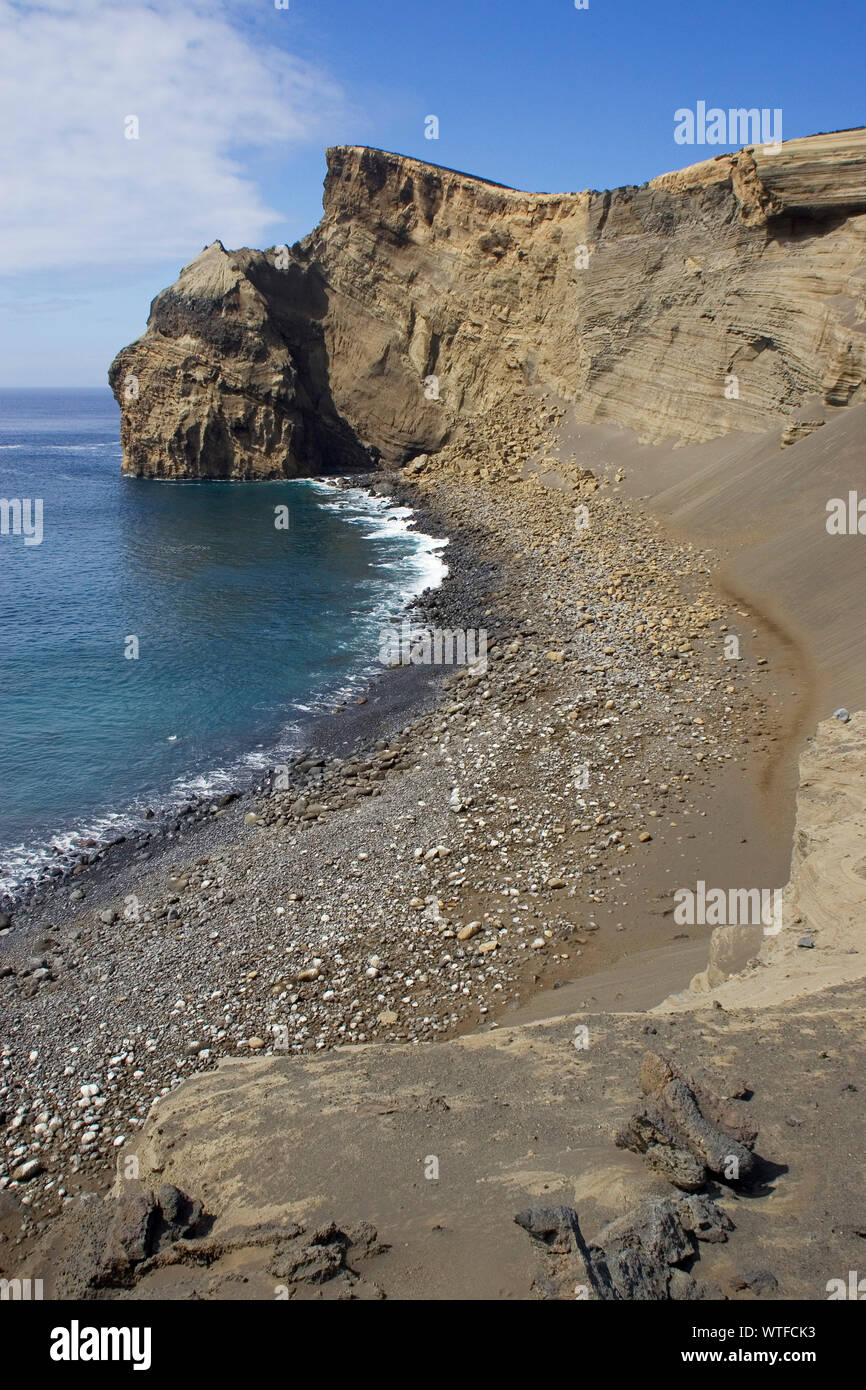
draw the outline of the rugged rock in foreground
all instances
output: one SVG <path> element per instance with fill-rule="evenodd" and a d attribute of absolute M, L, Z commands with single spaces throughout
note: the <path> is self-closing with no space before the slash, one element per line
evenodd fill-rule
<path fill-rule="evenodd" d="M 323 219 L 311 235 L 290 249 L 227 251 L 215 241 L 154 301 L 147 332 L 115 358 L 109 378 L 122 411 L 123 471 L 141 476 L 264 478 L 347 470 L 378 455 L 391 464 L 439 448 L 459 423 L 529 383 L 549 388 L 577 406 L 580 420 L 609 420 L 647 440 L 705 440 L 735 429 L 758 431 L 778 422 L 802 430 L 797 411 L 817 395 L 830 407 L 863 400 L 866 371 L 863 296 L 866 130 L 787 141 L 775 155 L 756 148 L 718 157 L 635 188 L 568 194 L 527 194 L 383 151 L 344 146 L 329 151 Z"/>
<path fill-rule="evenodd" d="M 645 1155 L 650 1168 L 686 1192 L 699 1192 L 712 1175 L 737 1182 L 749 1179 L 755 1168 L 754 1146 L 757 1136 L 733 1106 L 694 1082 L 666 1058 L 650 1052 L 644 1059 L 639 1078 L 644 1098 L 623 1129 L 614 1136 L 616 1145 Z"/>
<path fill-rule="evenodd" d="M 515 1216 L 516 1223 L 530 1234 L 547 1257 L 545 1273 L 534 1281 L 534 1289 L 541 1298 L 613 1301 L 681 1301 L 723 1297 L 719 1290 L 694 1277 L 683 1267 L 693 1263 L 702 1242 L 725 1243 L 734 1223 L 710 1198 L 694 1195 L 686 1198 L 649 1200 L 636 1211 L 609 1223 L 589 1246 L 584 1240 L 575 1210 L 567 1207 L 534 1207 Z"/>
<path fill-rule="evenodd" d="M 46 1276 L 45 1297 L 274 1299 L 287 1282 L 297 1286 L 291 1296 L 486 1299 L 559 1296 L 540 1284 L 536 1251 L 513 1215 L 532 1206 L 576 1208 L 588 1246 L 626 1257 L 615 1262 L 626 1279 L 635 1247 L 652 1252 L 638 1217 L 645 1202 L 702 1215 L 705 1196 L 686 1207 L 664 1178 L 647 1170 L 640 1155 L 616 1148 L 609 1136 L 632 1112 L 647 1035 L 666 1056 L 712 1056 L 712 1071 L 700 1071 L 700 1084 L 724 1096 L 752 1092 L 742 1111 L 761 1134 L 762 1164 L 746 1185 L 718 1184 L 707 1193 L 723 1215 L 709 1224 L 689 1222 L 701 1244 L 697 1270 L 704 1296 L 750 1299 L 756 1291 L 754 1270 L 764 1271 L 760 1296 L 824 1300 L 827 1281 L 857 1267 L 865 1222 L 860 1174 L 862 1111 L 857 1088 L 864 1066 L 863 984 L 824 991 L 803 1004 L 734 1012 L 710 1008 L 658 1019 L 638 1014 L 583 1014 L 590 1046 L 575 1049 L 575 1017 L 465 1037 L 432 1047 L 380 1044 L 308 1055 L 230 1060 L 186 1083 L 156 1105 L 134 1147 L 140 1162 L 138 1182 L 119 1176 L 114 1197 L 78 1199 L 50 1228 L 19 1274 Z M 183 1236 L 171 1248 L 133 1252 L 148 1256 L 106 1283 L 104 1251 L 127 1210 L 146 1210 L 146 1194 L 170 1184 L 198 1198 L 214 1224 L 204 1236 Z M 667 1297 L 698 1296 L 667 1259 L 646 1278 L 672 1280 Z M 710 1229 L 728 1223 L 736 1228 L 726 1243 Z M 336 1221 L 344 1239 L 316 1235 Z M 320 1285 L 310 1276 L 316 1269 L 335 1274 Z"/>

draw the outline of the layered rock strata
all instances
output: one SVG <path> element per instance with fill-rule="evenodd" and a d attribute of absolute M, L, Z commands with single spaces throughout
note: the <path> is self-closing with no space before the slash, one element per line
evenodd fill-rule
<path fill-rule="evenodd" d="M 141 476 L 263 478 L 342 471 L 377 457 L 393 464 L 436 451 L 464 422 L 529 384 L 553 389 L 587 421 L 611 421 L 649 442 L 705 440 L 733 430 L 759 431 L 778 421 L 791 426 L 808 399 L 840 407 L 863 399 L 866 370 L 866 130 L 787 141 L 775 155 L 755 147 L 615 192 L 531 195 L 373 148 L 339 147 L 329 151 L 322 221 L 296 246 L 229 252 L 215 241 L 153 303 L 147 332 L 115 358 L 109 378 L 123 412 L 124 471 Z"/>

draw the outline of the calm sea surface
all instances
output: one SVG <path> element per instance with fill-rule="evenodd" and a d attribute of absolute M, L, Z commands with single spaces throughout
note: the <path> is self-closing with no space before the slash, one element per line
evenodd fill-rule
<path fill-rule="evenodd" d="M 379 632 L 389 613 L 442 577 L 441 542 L 408 530 L 408 513 L 355 489 L 340 492 L 320 482 L 169 484 L 120 477 L 119 411 L 108 390 L 0 390 L 0 498 L 42 500 L 42 543 L 26 544 L 24 535 L 0 534 L 0 886 L 12 887 L 59 844 L 134 822 L 148 805 L 158 809 L 196 793 L 233 786 L 245 769 L 271 764 L 300 743 L 304 716 L 322 699 L 348 693 L 378 669 Z M 288 530 L 275 527 L 277 507 L 288 507 Z"/>

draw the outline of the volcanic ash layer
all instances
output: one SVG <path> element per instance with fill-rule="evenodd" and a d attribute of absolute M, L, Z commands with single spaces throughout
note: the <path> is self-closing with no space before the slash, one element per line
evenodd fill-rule
<path fill-rule="evenodd" d="M 108 376 L 122 410 L 123 469 L 129 474 L 167 478 L 275 478 L 347 471 L 380 457 L 389 466 L 438 449 L 465 422 L 528 384 L 552 390 L 585 421 L 610 421 L 649 442 L 708 440 L 732 430 L 788 429 L 789 443 L 812 427 L 797 412 L 817 397 L 829 408 L 863 401 L 866 354 L 863 277 L 866 200 L 866 130 L 787 141 L 775 155 L 757 146 L 614 192 L 531 195 L 373 148 L 340 147 L 329 150 L 323 218 L 312 234 L 291 248 L 227 251 L 215 240 L 153 302 L 146 333 L 117 355 Z"/>

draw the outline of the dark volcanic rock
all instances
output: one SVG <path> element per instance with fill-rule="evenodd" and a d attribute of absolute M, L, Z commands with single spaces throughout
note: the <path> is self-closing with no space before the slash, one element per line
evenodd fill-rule
<path fill-rule="evenodd" d="M 561 1299 L 579 1297 L 608 1301 L 686 1300 L 720 1296 L 718 1291 L 694 1278 L 682 1267 L 696 1256 L 699 1241 L 725 1241 L 734 1223 L 709 1197 L 695 1196 L 646 1202 L 633 1213 L 608 1224 L 589 1245 L 581 1234 L 576 1211 L 567 1207 L 535 1207 L 517 1215 L 514 1220 L 542 1246 L 549 1257 L 549 1266 L 534 1287 L 543 1297 Z"/>
<path fill-rule="evenodd" d="M 710 1173 L 730 1181 L 743 1181 L 753 1172 L 755 1160 L 752 1150 L 758 1134 L 742 1122 L 733 1107 L 685 1076 L 667 1059 L 653 1053 L 647 1053 L 641 1069 L 640 1083 L 647 1100 L 638 1107 L 626 1126 L 613 1137 L 617 1145 L 646 1155 L 649 1166 L 683 1190 L 697 1192 L 703 1187 Z"/>

